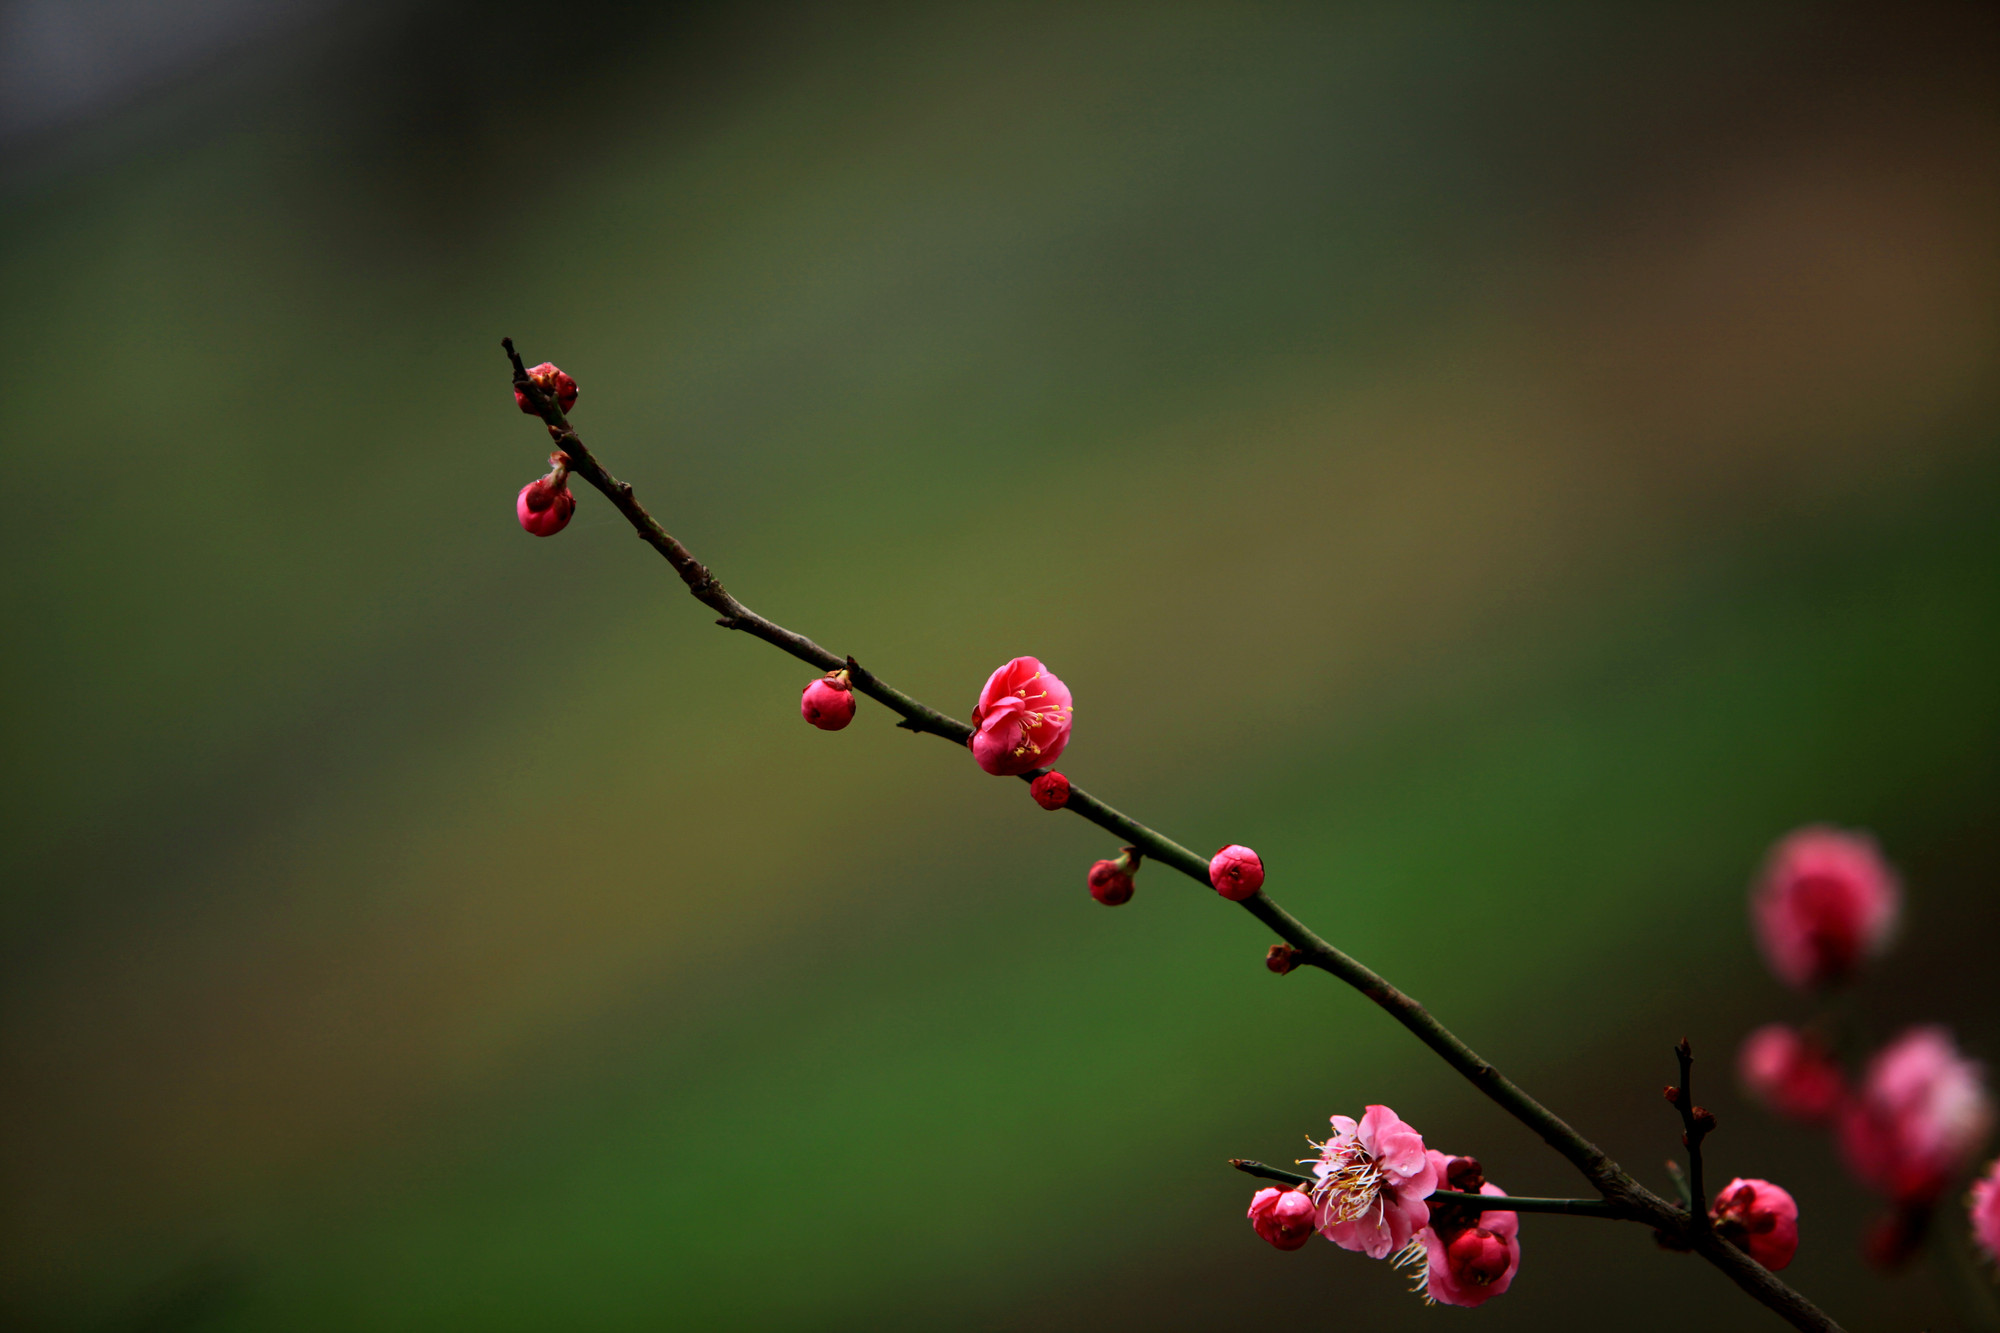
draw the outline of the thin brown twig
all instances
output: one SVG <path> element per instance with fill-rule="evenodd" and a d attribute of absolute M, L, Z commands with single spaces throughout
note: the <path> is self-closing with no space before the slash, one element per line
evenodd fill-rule
<path fill-rule="evenodd" d="M 1718 1267 L 1750 1295 L 1800 1329 L 1820 1333 L 1840 1333 L 1839 1326 L 1798 1292 L 1694 1221 L 1700 1207 L 1684 1211 L 1647 1189 L 1599 1148 L 1478 1055 L 1414 999 L 1313 932 L 1260 890 L 1240 904 L 1310 963 L 1344 981 L 1390 1015 L 1468 1081 L 1569 1161 L 1613 1207 L 1663 1233 L 1687 1237 L 1688 1246 Z M 753 635 L 822 670 L 848 669 L 853 687 L 898 714 L 904 729 L 934 734 L 964 746 L 973 728 L 900 692 L 857 663 L 755 613 L 737 599 L 638 502 L 631 486 L 608 473 L 575 432 L 556 401 L 532 380 L 510 337 L 501 340 L 513 369 L 513 386 L 542 418 L 553 441 L 571 459 L 570 470 L 604 495 L 647 543 L 666 559 L 696 599 L 718 613 L 718 625 Z M 1072 784 L 1066 808 L 1209 888 L 1207 861 L 1164 835 L 1118 811 Z M 1028 782 L 1047 770 L 1020 775 Z"/>

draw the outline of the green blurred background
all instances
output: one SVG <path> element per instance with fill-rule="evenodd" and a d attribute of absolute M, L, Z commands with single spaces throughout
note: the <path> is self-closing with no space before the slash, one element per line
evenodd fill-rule
<path fill-rule="evenodd" d="M 1795 1282 L 1852 1327 L 1950 1327 L 1958 1317 L 1934 1264 L 1885 1279 L 1855 1262 L 1872 1205 L 1823 1144 L 1746 1107 L 1726 1068 L 1749 1026 L 1805 1012 L 1756 962 L 1741 899 L 1767 843 L 1807 820 L 1873 828 L 1910 884 L 1905 939 L 1854 1007 L 1868 1030 L 1945 1017 L 1977 1055 L 2000 1055 L 1992 966 L 2000 849 L 2000 113 L 1991 7 L 1343 5 L 667 8 L 409 0 L 246 17 L 240 4 L 74 7 L 156 64 L 37 122 L 18 106 L 0 185 L 0 364 L 12 457 L 5 554 L 0 1310 L 32 1329 L 852 1329 L 1777 1327 L 1715 1274 L 1623 1226 L 1533 1217 L 1515 1290 L 1475 1314 L 1422 1308 L 1392 1271 L 1322 1244 L 1281 1255 L 1253 1237 L 1230 1155 L 1290 1160 L 1334 1113 L 1382 1100 L 1517 1193 L 1574 1192 L 1568 1169 L 1362 1001 L 1319 975 L 1270 976 L 1255 921 L 1159 870 L 1115 913 L 1088 900 L 1082 874 L 1112 842 L 869 706 L 839 735 L 801 725 L 802 666 L 711 621 L 594 493 L 559 538 L 530 540 L 511 513 L 548 442 L 511 404 L 500 335 L 577 376 L 584 438 L 745 601 L 960 717 L 1001 660 L 1038 654 L 1076 691 L 1071 777 L 1192 846 L 1255 845 L 1281 901 L 1396 981 L 1658 1188 L 1678 1134 L 1658 1094 L 1685 1033 L 1721 1124 L 1710 1171 L 1780 1178 L 1805 1211 Z M 15 35 L 52 32 L 48 0 L 8 11 Z"/>

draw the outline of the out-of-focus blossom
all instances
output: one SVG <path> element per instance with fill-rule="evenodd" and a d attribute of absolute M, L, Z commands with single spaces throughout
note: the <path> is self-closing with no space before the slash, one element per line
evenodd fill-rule
<path fill-rule="evenodd" d="M 1899 913 L 1902 889 L 1871 837 L 1823 826 L 1813 826 L 1794 831 L 1774 846 L 1752 891 L 1751 911 L 1757 939 L 1771 969 L 1783 981 L 1798 989 L 1813 989 L 1842 982 L 1889 942 Z"/>
<path fill-rule="evenodd" d="M 1841 1151 L 1852 1173 L 1899 1205 L 1920 1205 L 1935 1201 L 1955 1174 L 1969 1165 L 1992 1126 L 1995 1112 L 1978 1064 L 1961 1056 L 1949 1032 L 1939 1025 L 1912 1027 L 1871 1059 L 1859 1091 L 1847 1103 L 1840 1120 Z"/>
<path fill-rule="evenodd" d="M 1415 1289 L 1429 1302 L 1473 1308 L 1508 1289 L 1520 1265 L 1519 1218 L 1512 1210 L 1493 1210 L 1472 1214 L 1469 1205 L 1458 1201 L 1438 1202 L 1433 1198 L 1430 1223 L 1417 1233 L 1398 1260 L 1400 1266 L 1417 1268 Z M 1432 1149 L 1428 1154 L 1445 1187 L 1462 1192 L 1499 1196 L 1505 1191 L 1485 1178 L 1477 1160 L 1466 1157 L 1449 1157 Z"/>
<path fill-rule="evenodd" d="M 1972 1236 L 1990 1263 L 2000 1264 L 2000 1159 L 1996 1159 L 1971 1189 L 1968 1204 Z"/>
<path fill-rule="evenodd" d="M 1210 861 L 1209 872 L 1211 884 L 1224 897 L 1232 901 L 1241 901 L 1254 895 L 1264 882 L 1265 874 L 1263 865 L 1255 850 L 1239 845 L 1229 845 L 1219 850 Z"/>
<path fill-rule="evenodd" d="M 1311 1168 L 1317 1180 L 1311 1194 L 1319 1209 L 1318 1230 L 1337 1245 L 1379 1259 L 1404 1248 L 1416 1231 L 1428 1224 L 1429 1210 L 1424 1200 L 1437 1188 L 1438 1170 L 1427 1155 L 1421 1135 L 1384 1105 L 1369 1105 L 1360 1121 L 1339 1114 L 1330 1118 L 1334 1133 L 1324 1144 L 1313 1144 L 1321 1151 Z"/>
<path fill-rule="evenodd" d="M 1771 1271 L 1779 1271 L 1790 1263 L 1798 1247 L 1797 1206 L 1792 1196 L 1783 1188 L 1761 1179 L 1735 1178 L 1717 1194 L 1709 1214 L 1719 1234 Z"/>
<path fill-rule="evenodd" d="M 1317 1207 L 1302 1189 L 1265 1188 L 1253 1195 L 1248 1215 L 1257 1234 L 1280 1250 L 1295 1250 L 1306 1244 L 1316 1230 Z"/>
<path fill-rule="evenodd" d="M 1073 708 L 1070 690 L 1034 657 L 1019 657 L 995 670 L 982 690 L 971 718 L 975 731 L 970 747 L 979 766 L 989 774 L 1014 777 L 1056 762 L 1071 736 Z"/>
<path fill-rule="evenodd" d="M 1808 1124 L 1828 1123 L 1835 1118 L 1846 1096 L 1846 1082 L 1842 1070 L 1816 1038 L 1783 1023 L 1771 1023 L 1757 1029 L 1746 1037 L 1738 1052 L 1738 1071 L 1741 1080 L 1753 1097 L 1777 1114 Z"/>

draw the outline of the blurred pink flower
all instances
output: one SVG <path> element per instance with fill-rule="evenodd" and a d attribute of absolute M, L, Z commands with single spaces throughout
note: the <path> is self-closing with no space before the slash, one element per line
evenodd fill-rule
<path fill-rule="evenodd" d="M 1797 1205 L 1785 1189 L 1762 1179 L 1735 1178 L 1716 1195 L 1710 1214 L 1719 1234 L 1771 1271 L 1779 1271 L 1790 1263 L 1798 1248 Z"/>
<path fill-rule="evenodd" d="M 1772 849 L 1753 889 L 1751 908 L 1757 939 L 1770 967 L 1781 980 L 1796 988 L 1811 989 L 1841 982 L 1888 943 L 1900 909 L 1901 885 L 1870 836 L 1812 825 L 1789 834 Z"/>
<path fill-rule="evenodd" d="M 971 718 L 975 731 L 970 747 L 979 766 L 989 774 L 1013 777 L 1056 762 L 1071 736 L 1073 707 L 1070 690 L 1034 657 L 1019 657 L 995 671 L 982 690 Z"/>
<path fill-rule="evenodd" d="M 1309 1196 L 1300 1189 L 1265 1188 L 1253 1195 L 1248 1215 L 1258 1235 L 1280 1250 L 1295 1250 L 1305 1245 L 1315 1232 L 1316 1208 Z"/>
<path fill-rule="evenodd" d="M 1264 866 L 1255 850 L 1234 844 L 1221 848 L 1212 858 L 1209 865 L 1210 882 L 1220 895 L 1232 901 L 1242 901 L 1252 896 L 1260 889 L 1265 877 Z"/>
<path fill-rule="evenodd" d="M 1961 1056 L 1946 1028 L 1934 1025 L 1913 1027 L 1873 1057 L 1857 1095 L 1848 1101 L 1840 1122 L 1841 1148 L 1848 1167 L 1857 1177 L 1899 1204 L 1922 1204 L 1934 1201 L 1957 1172 L 1969 1164 L 1992 1126 L 1995 1112 L 1978 1064 Z"/>
<path fill-rule="evenodd" d="M 1427 1224 L 1430 1211 L 1423 1200 L 1437 1188 L 1437 1168 L 1427 1155 L 1421 1135 L 1386 1106 L 1369 1104 L 1360 1122 L 1339 1114 L 1330 1118 L 1334 1133 L 1324 1144 L 1313 1144 L 1322 1151 L 1312 1168 L 1318 1182 L 1311 1191 L 1319 1210 L 1318 1228 L 1327 1238 L 1343 1248 L 1379 1259 L 1404 1248 L 1416 1231 Z"/>
<path fill-rule="evenodd" d="M 1783 1023 L 1771 1023 L 1757 1029 L 1745 1038 L 1737 1054 L 1740 1079 L 1753 1097 L 1777 1114 L 1808 1124 L 1831 1122 L 1836 1116 L 1846 1096 L 1845 1078 L 1841 1069 L 1816 1038 Z"/>
<path fill-rule="evenodd" d="M 1971 1227 L 1974 1239 L 1991 1263 L 2000 1264 L 2000 1159 L 1996 1159 L 1972 1188 L 1968 1202 Z"/>
<path fill-rule="evenodd" d="M 1431 1221 L 1409 1244 L 1403 1263 L 1421 1268 L 1417 1288 L 1429 1302 L 1473 1308 L 1508 1289 L 1520 1263 L 1519 1218 L 1512 1210 L 1491 1210 L 1467 1217 L 1468 1205 L 1454 1201 L 1433 1206 Z M 1454 1190 L 1499 1196 L 1506 1192 L 1498 1186 L 1485 1180 L 1476 1160 L 1431 1151 L 1428 1155 L 1445 1185 Z"/>

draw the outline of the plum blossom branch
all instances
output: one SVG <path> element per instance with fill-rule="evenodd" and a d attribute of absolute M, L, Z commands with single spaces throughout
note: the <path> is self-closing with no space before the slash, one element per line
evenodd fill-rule
<path fill-rule="evenodd" d="M 1315 933 L 1259 889 L 1236 901 L 1295 951 L 1297 962 L 1313 965 L 1347 983 L 1401 1024 L 1470 1083 L 1569 1161 L 1619 1214 L 1687 1240 L 1689 1247 L 1726 1273 L 1743 1290 L 1800 1329 L 1839 1333 L 1838 1325 L 1805 1298 L 1706 1228 L 1698 1196 L 1692 1209 L 1682 1209 L 1647 1189 L 1598 1147 L 1476 1053 L 1413 998 Z M 638 534 L 666 560 L 696 599 L 717 613 L 717 625 L 753 635 L 826 672 L 846 670 L 853 688 L 898 714 L 901 728 L 937 735 L 963 746 L 973 738 L 973 728 L 895 689 L 856 662 L 757 614 L 736 598 L 638 502 L 632 487 L 605 470 L 571 426 L 557 399 L 532 376 L 509 338 L 503 338 L 517 399 L 543 420 L 571 475 L 583 479 L 607 498 Z M 1072 785 L 1065 807 L 1142 852 L 1212 889 L 1209 860 Z M 1034 768 L 1017 776 L 1031 782 L 1048 771 Z"/>
<path fill-rule="evenodd" d="M 1683 1139 L 1689 1158 L 1687 1179 L 1690 1227 L 1704 1230 L 1710 1221 L 1704 1205 L 1708 1197 L 1705 1191 L 1702 1142 L 1715 1127 L 1716 1120 L 1713 1114 L 1694 1102 L 1692 1084 L 1692 1051 L 1690 1042 L 1684 1036 L 1675 1047 L 1681 1082 L 1665 1089 L 1666 1098 L 1679 1112 L 1684 1126 Z"/>

